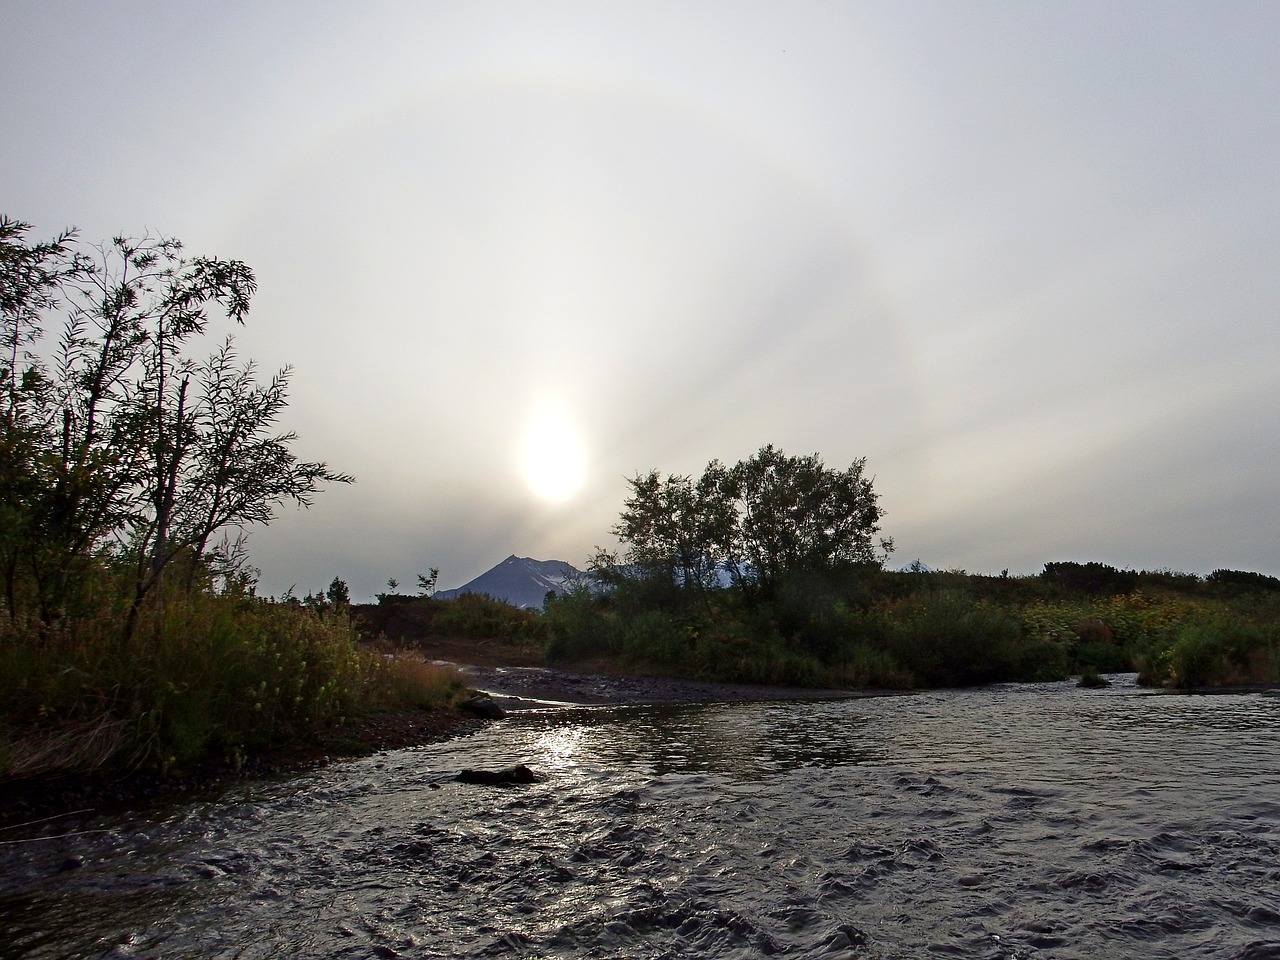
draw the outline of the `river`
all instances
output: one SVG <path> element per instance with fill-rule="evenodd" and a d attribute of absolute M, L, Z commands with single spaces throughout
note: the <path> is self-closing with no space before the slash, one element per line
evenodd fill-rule
<path fill-rule="evenodd" d="M 0 955 L 7 957 L 319 958 L 472 957 L 735 957 L 1280 958 L 1280 697 L 1261 695 L 1181 696 L 1149 693 L 1125 677 L 1108 689 L 1081 690 L 1066 682 L 835 701 L 556 709 L 515 714 L 469 737 L 340 764 L 285 779 L 237 784 L 219 795 L 130 818 L 59 821 L 43 831 L 79 835 L 0 844 Z M 544 777 L 533 785 L 494 787 L 456 783 L 457 770 L 525 762 Z"/>

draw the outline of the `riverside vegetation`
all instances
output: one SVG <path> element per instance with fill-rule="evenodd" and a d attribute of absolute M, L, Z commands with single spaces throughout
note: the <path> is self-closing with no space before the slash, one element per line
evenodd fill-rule
<path fill-rule="evenodd" d="M 360 623 L 365 634 L 389 633 L 429 646 L 435 637 L 493 640 L 539 652 L 549 664 L 673 676 L 695 680 L 834 688 L 907 689 L 968 686 L 1007 681 L 1042 682 L 1080 675 L 1085 684 L 1104 683 L 1100 674 L 1136 671 L 1143 685 L 1184 689 L 1280 684 L 1280 579 L 1243 571 L 1218 570 L 1206 576 L 1174 572 L 1121 570 L 1102 563 L 1054 562 L 1034 576 L 993 576 L 919 568 L 893 572 L 873 563 L 784 576 L 772 596 L 747 600 L 730 586 L 714 587 L 696 599 L 674 581 L 646 579 L 633 570 L 597 570 L 563 596 L 549 595 L 542 614 L 477 593 L 446 600 L 419 595 L 383 594 L 378 605 L 360 608 Z"/>
<path fill-rule="evenodd" d="M 1039 577 L 980 576 L 915 568 L 898 574 L 883 569 L 893 542 L 876 538 L 883 513 L 861 459 L 842 472 L 827 468 L 817 456 L 789 457 L 769 445 L 731 468 L 712 460 L 700 478 L 637 474 L 614 533 L 625 548 L 621 556 L 599 550 L 590 567 L 601 589 L 581 588 L 547 605 L 548 654 L 554 659 L 601 655 L 720 680 L 827 686 L 914 687 L 959 686 L 1001 681 L 1044 681 L 1081 673 L 1087 683 L 1102 672 L 1136 669 L 1146 684 L 1188 687 L 1273 683 L 1280 679 L 1280 579 L 1247 572 L 1219 570 L 1205 578 L 1179 573 L 1122 571 L 1102 563 L 1048 563 Z"/>
<path fill-rule="evenodd" d="M 27 223 L 0 216 L 0 708 L 0 778 L 107 767 L 171 773 L 208 758 L 236 764 L 255 751 L 308 739 L 324 728 L 370 710 L 439 705 L 459 696 L 458 676 L 409 657 L 383 655 L 360 643 L 337 595 L 326 612 L 294 601 L 274 602 L 257 597 L 242 538 L 227 533 L 270 521 L 276 508 L 288 502 L 307 507 L 322 485 L 353 480 L 321 463 L 300 462 L 289 449 L 294 436 L 275 427 L 287 399 L 288 369 L 261 383 L 252 363 L 240 363 L 229 335 L 202 361 L 188 356 L 219 313 L 234 326 L 244 322 L 256 284 L 252 271 L 240 261 L 184 257 L 175 239 L 117 237 L 87 253 L 79 252 L 74 231 L 33 243 Z"/>
<path fill-rule="evenodd" d="M 343 581 L 301 600 L 258 598 L 238 530 L 268 521 L 283 503 L 309 505 L 323 484 L 353 481 L 322 463 L 299 462 L 275 425 L 286 403 L 288 369 L 260 384 L 252 363 L 239 363 L 229 336 L 202 362 L 186 355 L 205 335 L 215 306 L 234 324 L 243 323 L 257 284 L 241 262 L 184 257 L 176 240 L 116 238 L 87 255 L 76 252 L 73 232 L 34 244 L 27 223 L 0 218 L 0 778 L 100 767 L 176 772 L 210 757 L 237 765 L 256 751 L 307 740 L 339 722 L 370 711 L 451 704 L 462 694 L 460 676 L 408 654 L 360 641 Z M 436 575 L 420 578 L 422 596 L 381 595 L 371 632 L 395 606 L 411 610 L 415 633 L 503 640 L 541 649 L 547 659 L 713 680 L 835 687 L 951 686 L 1138 669 L 1145 683 L 1186 687 L 1276 682 L 1280 673 L 1280 579 L 1223 569 L 1206 576 L 1124 571 L 1101 564 L 1050 563 L 1036 578 L 885 570 L 892 541 L 877 537 L 882 511 L 861 459 L 842 471 L 768 447 L 730 468 L 713 461 L 699 478 L 638 474 L 615 529 L 623 554 L 596 552 L 589 580 L 536 613 L 473 594 L 445 601 L 430 596 Z M 51 318 L 61 325 L 55 341 L 44 334 Z"/>
<path fill-rule="evenodd" d="M 842 471 L 828 469 L 817 456 L 790 457 L 770 446 L 732 468 L 713 461 L 700 478 L 638 474 L 613 532 L 623 545 L 621 555 L 598 550 L 583 580 L 562 597 L 550 593 L 541 616 L 477 594 L 448 600 L 385 593 L 367 622 L 386 626 L 394 612 L 408 635 L 499 638 L 542 647 L 548 662 L 705 680 L 835 688 L 956 687 L 1004 681 L 1049 681 L 1080 674 L 1083 684 L 1103 683 L 1102 673 L 1136 671 L 1144 685 L 1189 689 L 1280 683 L 1280 578 L 1222 568 L 1204 576 L 1166 571 L 1121 570 L 1103 563 L 1050 562 L 1035 577 L 931 571 L 917 563 L 898 573 L 884 568 L 892 541 L 877 538 L 882 511 L 861 460 Z"/>
<path fill-rule="evenodd" d="M 729 588 L 716 589 L 695 602 L 680 586 L 622 577 L 607 593 L 580 588 L 548 604 L 544 623 L 550 659 L 611 658 L 623 666 L 671 671 L 705 679 L 830 687 L 906 688 L 963 686 L 1006 681 L 1048 681 L 1079 674 L 1086 683 L 1101 673 L 1135 671 L 1144 685 L 1189 688 L 1276 684 L 1280 679 L 1280 579 L 1222 569 L 1204 577 L 1164 572 L 1119 571 L 1102 564 L 1049 563 L 1037 577 L 983 576 L 957 571 L 892 572 L 875 565 L 857 565 L 785 575 L 768 595 L 749 599 Z M 1116 575 L 1097 584 L 1079 582 L 1073 575 L 1100 571 Z"/>

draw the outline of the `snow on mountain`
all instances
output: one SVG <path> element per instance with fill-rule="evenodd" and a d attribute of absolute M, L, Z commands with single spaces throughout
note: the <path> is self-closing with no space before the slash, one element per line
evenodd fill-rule
<path fill-rule="evenodd" d="M 568 562 L 553 560 L 544 561 L 512 555 L 471 581 L 457 588 L 436 592 L 435 597 L 447 599 L 466 593 L 483 593 L 521 608 L 542 608 L 547 592 L 565 593 L 573 582 L 584 575 Z"/>
<path fill-rule="evenodd" d="M 925 564 L 921 560 L 917 559 L 909 564 L 900 568 L 897 572 L 906 573 L 928 573 L 935 572 L 933 568 Z"/>

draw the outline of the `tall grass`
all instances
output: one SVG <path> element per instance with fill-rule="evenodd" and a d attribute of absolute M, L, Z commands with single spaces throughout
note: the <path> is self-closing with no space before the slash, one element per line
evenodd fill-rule
<path fill-rule="evenodd" d="M 0 623 L 0 775 L 16 775 L 48 769 L 85 769 L 104 764 L 171 772 L 208 757 L 238 762 L 251 752 L 308 738 L 324 728 L 370 710 L 446 703 L 461 687 L 457 678 L 401 658 L 386 657 L 360 645 L 346 616 L 268 602 L 249 596 L 226 596 L 197 592 L 167 598 L 163 605 L 152 608 L 129 640 L 122 639 L 119 618 L 108 616 L 47 626 L 12 621 Z"/>
<path fill-rule="evenodd" d="M 587 589 L 577 589 L 548 603 L 544 610 L 547 658 L 553 662 L 569 662 L 603 656 L 616 656 L 621 652 L 623 644 L 619 617 L 609 596 L 596 596 Z"/>

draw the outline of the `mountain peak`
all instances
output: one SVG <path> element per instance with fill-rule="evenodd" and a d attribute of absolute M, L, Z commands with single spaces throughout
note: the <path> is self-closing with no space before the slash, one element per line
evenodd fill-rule
<path fill-rule="evenodd" d="M 567 592 L 569 585 L 582 574 L 566 561 L 523 558 L 512 554 L 489 570 L 460 587 L 436 592 L 435 596 L 444 599 L 454 598 L 465 593 L 483 593 L 521 608 L 541 608 L 549 591 L 559 594 Z"/>

